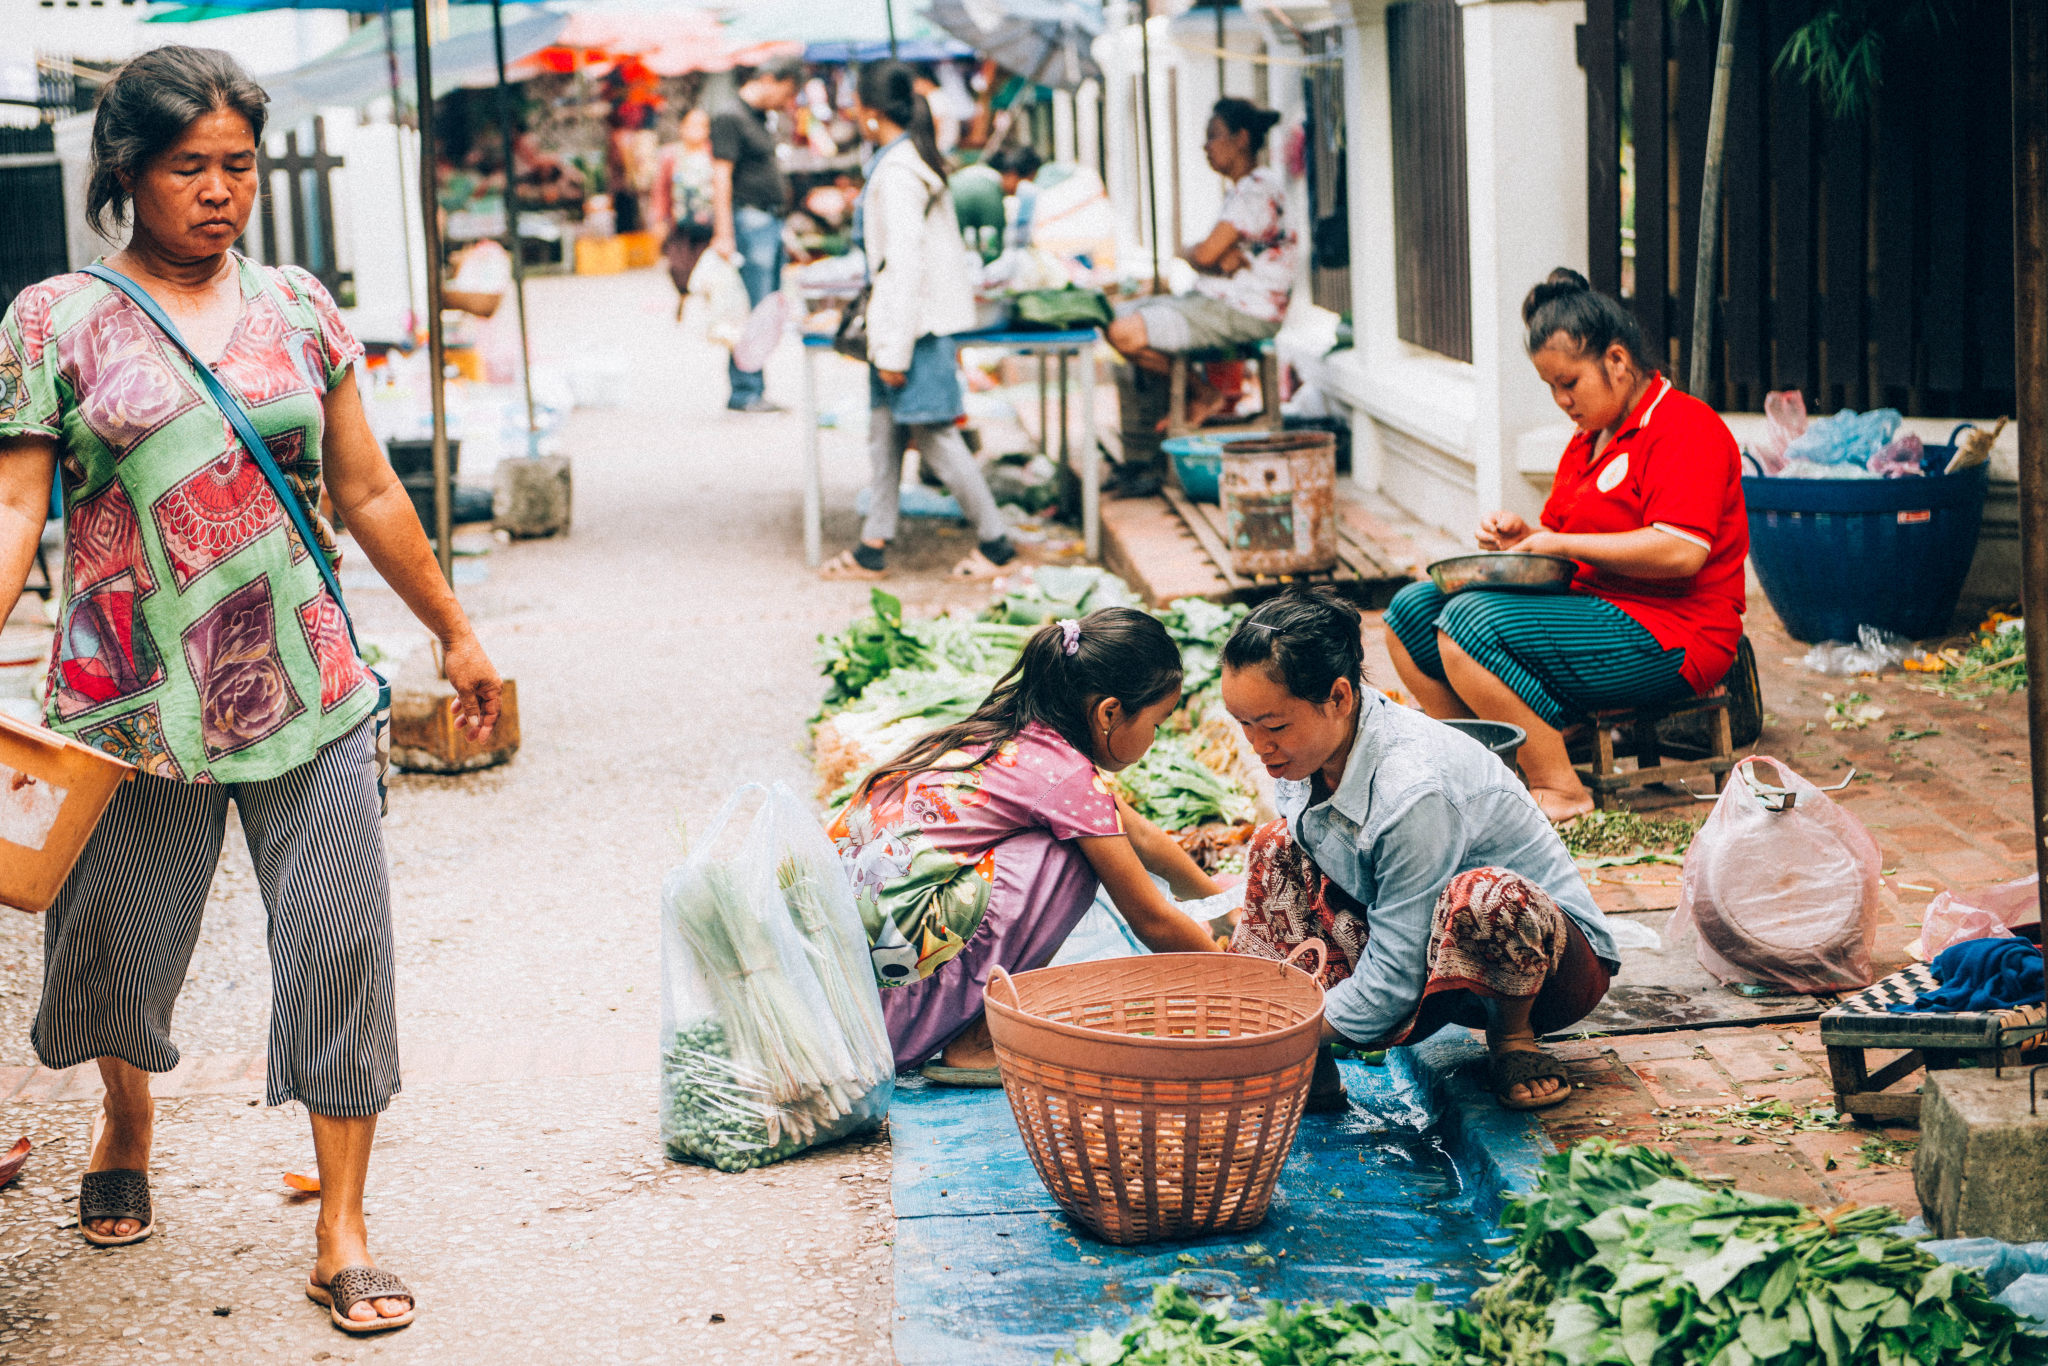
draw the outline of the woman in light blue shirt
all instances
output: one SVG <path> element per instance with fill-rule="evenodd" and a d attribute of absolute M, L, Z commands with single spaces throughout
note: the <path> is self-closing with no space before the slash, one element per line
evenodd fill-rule
<path fill-rule="evenodd" d="M 1562 1064 L 1538 1048 L 1536 1038 L 1582 1020 L 1603 997 L 1619 957 L 1602 917 L 1558 835 L 1514 774 L 1478 742 L 1363 685 L 1359 610 L 1328 589 L 1295 589 L 1261 606 L 1241 623 L 1224 649 L 1223 700 L 1275 780 L 1282 821 L 1256 832 L 1250 856 L 1246 902 L 1231 950 L 1280 958 L 1311 936 L 1327 944 L 1325 1038 L 1370 1048 L 1417 1042 L 1450 1023 L 1484 1030 L 1492 1056 L 1491 1082 L 1500 1103 L 1511 1109 L 1538 1109 L 1568 1098 Z M 1343 1104 L 1334 1064 L 1324 1062 L 1310 1103 Z"/>

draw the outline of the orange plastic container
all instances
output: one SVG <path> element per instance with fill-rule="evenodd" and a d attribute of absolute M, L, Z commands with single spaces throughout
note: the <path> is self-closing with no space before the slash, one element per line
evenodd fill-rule
<path fill-rule="evenodd" d="M 1321 1027 L 1324 995 L 1314 975 L 1274 960 L 1229 954 L 1162 954 L 1056 967 L 1011 976 L 999 968 L 984 997 L 1005 1092 L 1037 1172 L 1062 1209 L 1108 1242 L 1124 1244 L 1244 1230 L 1263 1221 L 1306 1103 Z"/>
<path fill-rule="evenodd" d="M 0 904 L 35 913 L 43 912 L 52 904 L 117 788 L 136 773 L 133 766 L 71 739 L 0 713 Z"/>

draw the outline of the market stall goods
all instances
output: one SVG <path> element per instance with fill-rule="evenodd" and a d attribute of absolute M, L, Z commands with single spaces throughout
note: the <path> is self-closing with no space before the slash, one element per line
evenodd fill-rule
<path fill-rule="evenodd" d="M 739 802 L 764 790 L 750 783 L 728 799 L 687 861 L 670 873 L 663 886 L 663 1140 L 671 1157 L 735 1171 L 758 1166 L 880 1124 L 893 1090 L 894 1064 L 851 890 L 816 822 L 784 784 L 768 790 L 735 855 L 718 852 L 736 828 Z"/>

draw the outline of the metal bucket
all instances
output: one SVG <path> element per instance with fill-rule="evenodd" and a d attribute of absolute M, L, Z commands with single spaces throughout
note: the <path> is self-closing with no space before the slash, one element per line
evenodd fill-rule
<path fill-rule="evenodd" d="M 1331 433 L 1303 431 L 1232 442 L 1222 448 L 1221 501 L 1227 528 L 1231 568 L 1238 575 L 1284 575 L 1331 570 L 1337 560 L 1335 489 L 1335 440 Z"/>
<path fill-rule="evenodd" d="M 0 904 L 39 914 L 52 904 L 117 788 L 136 773 L 131 765 L 71 739 L 0 713 Z"/>

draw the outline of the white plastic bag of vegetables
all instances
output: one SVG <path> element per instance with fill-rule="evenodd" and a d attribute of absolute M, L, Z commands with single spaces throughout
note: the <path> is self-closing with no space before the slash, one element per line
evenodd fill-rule
<path fill-rule="evenodd" d="M 849 882 L 817 821 L 785 784 L 745 785 L 728 798 L 683 863 L 669 873 L 662 888 L 663 1034 L 661 1137 L 670 1157 L 734 1171 L 760 1166 L 879 1125 L 893 1092 L 894 1064 L 867 945 Z M 765 796 L 734 853 L 725 853 L 739 833 L 739 807 L 751 793 Z"/>

